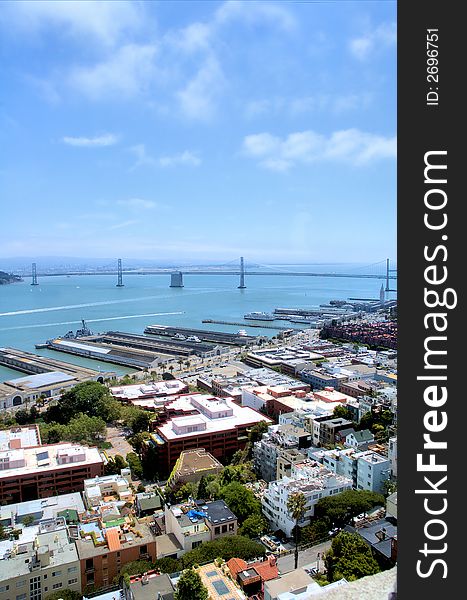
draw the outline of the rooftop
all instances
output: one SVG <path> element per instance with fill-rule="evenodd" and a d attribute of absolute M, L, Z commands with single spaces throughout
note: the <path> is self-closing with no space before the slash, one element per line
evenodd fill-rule
<path fill-rule="evenodd" d="M 127 385 L 123 386 L 111 387 L 110 390 L 113 396 L 118 399 L 130 401 L 157 397 L 162 396 L 168 396 L 182 393 L 187 390 L 187 384 L 180 380 L 174 379 L 174 380 L 151 382 L 144 384 Z"/>
<path fill-rule="evenodd" d="M 19 477 L 30 473 L 52 471 L 59 469 L 69 469 L 71 464 L 73 466 L 103 463 L 103 460 L 97 448 L 73 443 L 64 442 L 62 443 L 46 445 L 30 448 L 24 448 L 0 451 L 0 478 Z"/>
<path fill-rule="evenodd" d="M 130 577 L 130 587 L 132 594 L 134 600 L 153 600 L 157 599 L 162 600 L 172 600 L 174 596 L 174 587 L 168 574 L 157 574 L 154 572 L 148 572 L 147 574 Z"/>
<path fill-rule="evenodd" d="M 60 383 L 73 381 L 76 377 L 59 371 L 51 371 L 44 373 L 29 375 L 7 381 L 6 384 L 21 389 L 27 388 L 30 389 L 37 389 Z"/>
<path fill-rule="evenodd" d="M 182 437 L 197 436 L 202 431 L 208 433 L 231 430 L 236 427 L 252 425 L 261 421 L 269 423 L 270 419 L 248 407 L 242 407 L 229 398 L 216 398 L 205 394 L 182 396 L 165 407 L 187 412 L 198 411 L 197 413 L 186 417 L 176 417 L 171 419 L 166 423 L 157 427 L 156 431 L 169 441 Z"/>
<path fill-rule="evenodd" d="M 85 511 L 84 503 L 79 492 L 74 493 L 54 496 L 47 498 L 12 504 L 4 506 L 0 506 L 0 524 L 7 526 L 11 525 L 13 520 L 16 522 L 27 516 L 33 516 L 37 521 L 45 519 L 53 519 L 59 516 L 66 516 L 66 511 L 75 511 L 80 514 Z"/>
<path fill-rule="evenodd" d="M 198 449 L 189 450 L 181 452 L 179 460 L 176 466 L 176 471 L 178 476 L 181 477 L 194 473 L 199 473 L 205 471 L 216 469 L 223 469 L 222 464 L 213 456 L 202 448 L 196 448 Z"/>
<path fill-rule="evenodd" d="M 31 425 L 22 427 L 16 426 L 9 429 L 0 430 L 0 452 L 11 449 L 27 448 L 30 447 L 39 446 L 41 442 L 39 430 L 37 425 Z"/>

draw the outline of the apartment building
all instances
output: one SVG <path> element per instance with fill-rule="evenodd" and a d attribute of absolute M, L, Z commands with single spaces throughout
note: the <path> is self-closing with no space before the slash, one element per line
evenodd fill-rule
<path fill-rule="evenodd" d="M 291 476 L 277 481 L 270 482 L 262 497 L 262 512 L 269 522 L 271 527 L 274 531 L 281 530 L 287 537 L 291 537 L 295 522 L 287 510 L 287 503 L 290 496 L 295 493 L 300 492 L 304 494 L 306 501 L 306 511 L 303 518 L 298 523 L 300 527 L 307 525 L 314 514 L 314 507 L 320 499 L 352 488 L 353 483 L 351 479 L 332 472 L 316 462 L 308 459 L 292 466 Z"/>
<path fill-rule="evenodd" d="M 81 578 L 80 565 L 75 544 L 69 537 L 65 517 L 59 517 L 55 519 L 46 519 L 41 521 L 36 525 L 15 527 L 18 540 L 13 535 L 8 539 L 0 541 L 0 600 L 43 600 L 49 595 L 60 590 L 81 591 Z"/>
<path fill-rule="evenodd" d="M 16 443 L 8 449 L 0 450 L 0 502 L 7 503 L 23 502 L 23 501 L 50 497 L 55 495 L 83 491 L 83 480 L 99 475 L 103 473 L 104 462 L 97 448 L 90 447 L 79 444 L 66 442 L 62 443 L 30 447 L 20 447 Z"/>
<path fill-rule="evenodd" d="M 169 474 L 183 451 L 199 448 L 203 448 L 218 460 L 223 461 L 229 460 L 236 451 L 244 448 L 248 440 L 248 433 L 252 426 L 262 421 L 272 423 L 269 418 L 248 407 L 242 407 L 229 398 L 218 398 L 201 394 L 194 394 L 180 397 L 165 406 L 164 413 L 165 423 L 156 426 L 146 448 L 151 447 L 155 454 L 161 474 Z"/>
<path fill-rule="evenodd" d="M 355 447 L 342 450 L 329 450 L 322 453 L 320 458 L 315 454 L 318 460 L 322 460 L 323 465 L 332 472 L 352 479 L 354 489 L 371 491 L 381 493 L 384 491 L 384 482 L 390 478 L 390 464 L 389 460 L 377 453 L 370 450 L 364 451 L 358 451 Z"/>

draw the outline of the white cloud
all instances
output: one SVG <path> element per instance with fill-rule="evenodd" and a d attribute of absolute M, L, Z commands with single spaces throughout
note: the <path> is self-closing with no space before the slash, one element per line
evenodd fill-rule
<path fill-rule="evenodd" d="M 355 110 L 360 110 L 368 107 L 372 100 L 371 94 L 362 92 L 363 93 L 335 94 L 320 94 L 293 98 L 281 97 L 274 97 L 270 98 L 253 100 L 247 103 L 245 113 L 248 118 L 252 118 L 260 116 L 283 115 L 294 117 L 309 113 L 314 113 L 326 111 L 335 114 L 340 114 Z"/>
<path fill-rule="evenodd" d="M 117 230 L 131 226 L 139 223 L 139 221 L 137 220 L 126 220 L 128 221 L 121 222 L 106 228 L 110 231 Z"/>
<path fill-rule="evenodd" d="M 156 74 L 156 70 L 154 62 L 157 52 L 156 46 L 151 44 L 147 45 L 130 44 L 123 46 L 113 53 L 105 60 L 91 67 L 75 67 L 71 72 L 68 78 L 68 83 L 75 89 L 92 99 L 99 99 L 118 96 L 126 98 L 135 97 L 148 89 Z"/>
<path fill-rule="evenodd" d="M 65 144 L 78 147 L 104 147 L 114 145 L 118 142 L 118 136 L 111 134 L 104 134 L 99 136 L 91 138 L 87 137 L 77 137 L 65 136 L 62 140 Z"/>
<path fill-rule="evenodd" d="M 141 210 L 148 210 L 156 208 L 158 205 L 156 202 L 139 198 L 129 198 L 131 199 L 119 200 L 117 201 L 117 205 L 123 206 L 128 208 Z"/>
<path fill-rule="evenodd" d="M 374 54 L 374 52 L 383 47 L 389 47 L 395 44 L 397 40 L 396 23 L 385 23 L 376 28 L 375 30 L 357 38 L 351 39 L 349 46 L 351 53 L 358 59 L 364 61 Z"/>
<path fill-rule="evenodd" d="M 215 101 L 225 84 L 225 79 L 218 61 L 214 56 L 209 56 L 192 79 L 187 83 L 185 87 L 176 94 L 179 102 L 182 113 L 187 117 L 195 119 L 204 120 L 209 119 L 213 114 L 215 110 Z"/>
<path fill-rule="evenodd" d="M 215 15 L 215 22 L 218 24 L 225 24 L 234 21 L 239 21 L 248 25 L 269 23 L 276 25 L 281 29 L 288 32 L 292 31 L 296 28 L 297 24 L 295 19 L 292 15 L 285 7 L 278 4 L 261 1 L 251 1 L 229 0 L 220 6 Z"/>
<path fill-rule="evenodd" d="M 179 154 L 171 156 L 163 156 L 158 159 L 159 166 L 164 167 L 170 167 L 180 165 L 195 166 L 199 166 L 201 163 L 201 159 L 197 155 L 189 151 L 185 151 Z"/>
<path fill-rule="evenodd" d="M 64 33 L 76 37 L 80 42 L 83 35 L 87 36 L 96 41 L 107 46 L 114 45 L 125 33 L 139 28 L 143 22 L 142 4 L 125 0 L 115 2 L 104 2 L 100 0 L 90 0 L 84 1 L 64 0 L 56 1 L 34 0 L 25 2 L 13 2 L 3 3 L 1 20 L 10 27 L 31 32 L 46 30 L 47 28 L 54 27 Z"/>
<path fill-rule="evenodd" d="M 350 129 L 333 132 L 329 137 L 310 130 L 292 133 L 282 139 L 269 133 L 254 134 L 245 137 L 243 143 L 243 152 L 247 156 L 257 159 L 262 167 L 277 171 L 285 171 L 294 166 L 320 161 L 339 161 L 361 166 L 376 160 L 396 157 L 396 137 L 386 137 L 364 132 L 357 129 Z"/>
<path fill-rule="evenodd" d="M 156 167 L 163 168 L 171 167 L 180 165 L 185 166 L 198 166 L 201 164 L 201 160 L 196 153 L 186 150 L 178 154 L 162 156 L 157 158 L 148 153 L 144 144 L 139 144 L 128 148 L 136 157 L 136 162 L 132 167 L 131 171 L 142 166 Z"/>

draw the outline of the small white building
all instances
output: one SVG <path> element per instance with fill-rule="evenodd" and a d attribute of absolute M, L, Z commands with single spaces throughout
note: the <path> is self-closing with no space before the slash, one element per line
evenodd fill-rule
<path fill-rule="evenodd" d="M 397 437 L 391 437 L 389 440 L 388 454 L 388 458 L 390 462 L 391 474 L 392 478 L 397 478 Z"/>
<path fill-rule="evenodd" d="M 290 496 L 295 493 L 299 492 L 303 493 L 306 499 L 306 511 L 298 526 L 303 527 L 309 523 L 310 517 L 314 516 L 314 508 L 318 501 L 322 498 L 351 489 L 353 485 L 352 479 L 333 473 L 318 463 L 308 459 L 303 462 L 291 466 L 291 477 L 284 476 L 281 480 L 270 482 L 262 498 L 262 506 L 263 514 L 268 520 L 273 530 L 281 530 L 287 537 L 291 537 L 295 522 L 287 510 L 287 503 Z"/>

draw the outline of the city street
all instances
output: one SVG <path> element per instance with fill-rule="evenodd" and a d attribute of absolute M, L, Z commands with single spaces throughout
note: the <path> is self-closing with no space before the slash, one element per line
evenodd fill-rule
<path fill-rule="evenodd" d="M 298 566 L 302 567 L 307 565 L 316 563 L 318 552 L 320 556 L 330 548 L 332 540 L 330 540 L 306 549 L 299 552 L 299 561 Z M 283 574 L 294 570 L 294 551 L 292 553 L 278 558 L 278 565 L 280 573 Z"/>

